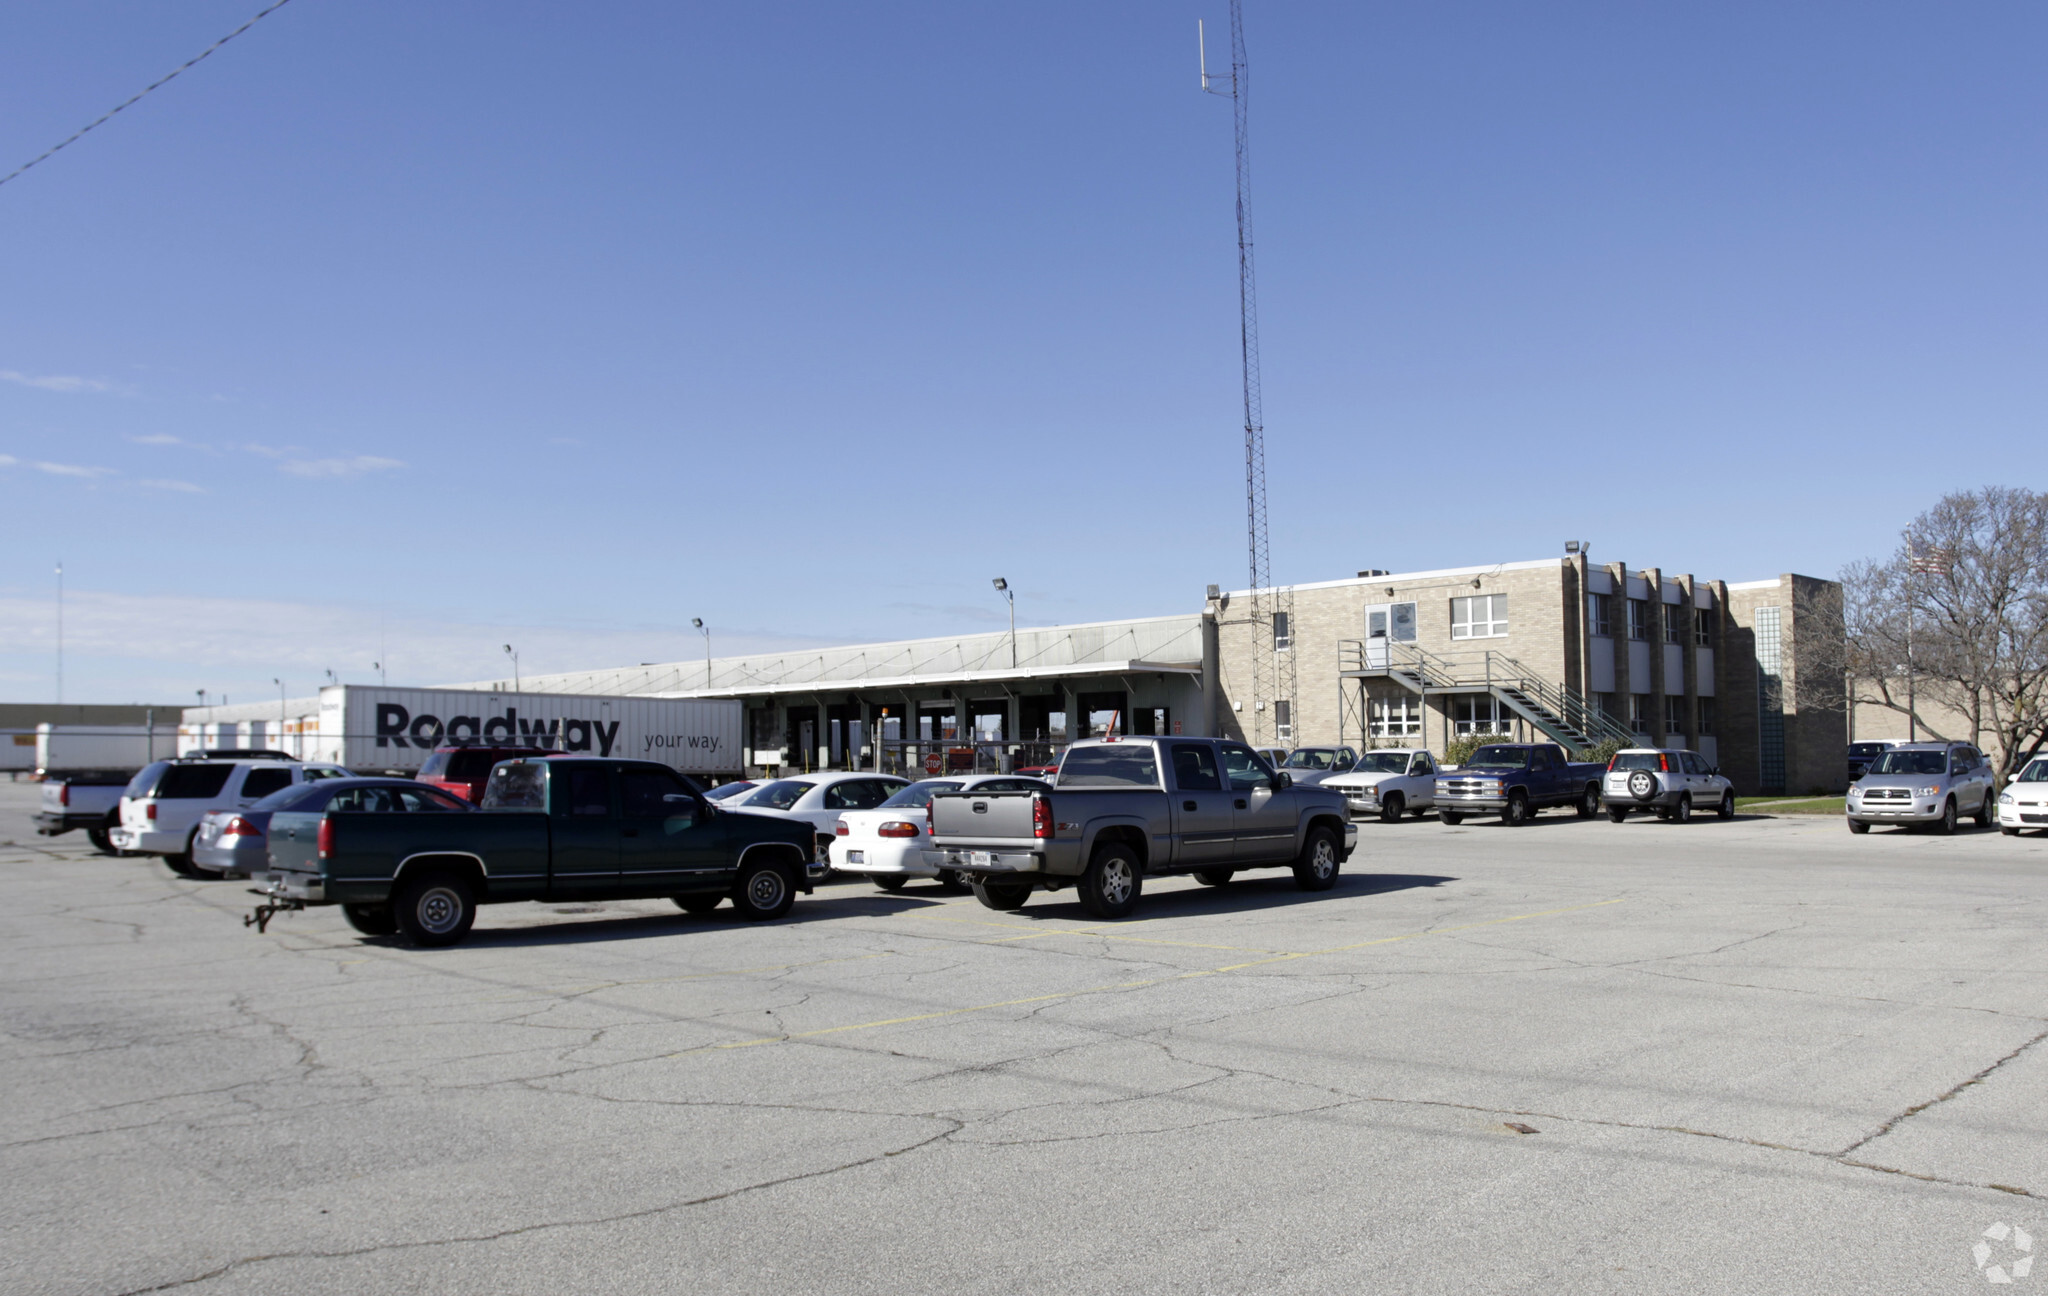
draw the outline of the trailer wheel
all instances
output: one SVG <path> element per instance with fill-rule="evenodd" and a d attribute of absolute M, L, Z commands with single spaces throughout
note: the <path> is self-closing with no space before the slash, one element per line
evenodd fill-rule
<path fill-rule="evenodd" d="M 399 930 L 414 943 L 426 947 L 450 946 L 459 942 L 468 934 L 476 915 L 476 903 L 472 884 L 458 873 L 446 871 L 429 871 L 403 881 L 393 904 Z"/>
<path fill-rule="evenodd" d="M 1030 897 L 1032 889 L 1031 885 L 983 879 L 977 876 L 969 884 L 978 901 L 987 908 L 1000 911 L 1010 911 L 1021 909 Z"/>
<path fill-rule="evenodd" d="M 363 935 L 375 937 L 386 937 L 396 934 L 398 927 L 396 915 L 389 905 L 346 904 L 342 906 L 343 915 L 349 926 Z"/>

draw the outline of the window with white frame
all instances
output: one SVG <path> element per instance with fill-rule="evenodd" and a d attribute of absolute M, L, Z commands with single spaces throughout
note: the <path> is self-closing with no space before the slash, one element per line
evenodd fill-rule
<path fill-rule="evenodd" d="M 1275 738 L 1282 741 L 1290 741 L 1293 736 L 1293 730 L 1291 714 L 1291 702 L 1286 700 L 1278 700 L 1274 702 Z"/>
<path fill-rule="evenodd" d="M 1507 636 L 1508 632 L 1508 597 L 1505 593 L 1454 598 L 1451 601 L 1451 635 L 1454 640 Z"/>
<path fill-rule="evenodd" d="M 1640 641 L 1648 639 L 1649 605 L 1647 600 L 1630 598 L 1627 603 L 1628 639 Z"/>
<path fill-rule="evenodd" d="M 1609 638 L 1613 633 L 1611 615 L 1612 595 L 1591 592 L 1588 596 L 1588 628 L 1591 635 Z"/>
<path fill-rule="evenodd" d="M 1419 736 L 1422 732 L 1422 718 L 1421 699 L 1411 696 L 1372 698 L 1368 731 L 1372 738 L 1401 738 Z"/>
<path fill-rule="evenodd" d="M 1483 733 L 1508 733 L 1513 717 L 1499 701 L 1490 695 L 1461 695 L 1453 698 L 1452 716 L 1454 733 L 1459 736 Z"/>
<path fill-rule="evenodd" d="M 1291 618 L 1288 612 L 1276 611 L 1272 617 L 1273 633 L 1273 644 L 1275 651 L 1284 651 L 1291 648 Z"/>
<path fill-rule="evenodd" d="M 1687 731 L 1686 700 L 1682 695 L 1667 695 L 1664 700 L 1664 730 L 1667 742 L 1683 737 Z"/>

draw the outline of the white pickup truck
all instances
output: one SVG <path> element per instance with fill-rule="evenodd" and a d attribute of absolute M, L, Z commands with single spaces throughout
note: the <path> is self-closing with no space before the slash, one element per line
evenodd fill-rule
<path fill-rule="evenodd" d="M 1365 751 L 1351 770 L 1324 778 L 1322 786 L 1341 793 L 1351 816 L 1377 816 L 1387 823 L 1398 822 L 1404 814 L 1428 815 L 1435 807 L 1434 793 L 1437 768 L 1429 751 L 1419 748 L 1396 748 Z"/>
<path fill-rule="evenodd" d="M 40 787 L 38 813 L 33 817 L 39 835 L 54 837 L 76 829 L 83 829 L 95 849 L 105 854 L 117 853 L 108 835 L 119 823 L 118 807 L 124 788 L 134 772 L 126 770 L 75 770 L 46 775 Z"/>

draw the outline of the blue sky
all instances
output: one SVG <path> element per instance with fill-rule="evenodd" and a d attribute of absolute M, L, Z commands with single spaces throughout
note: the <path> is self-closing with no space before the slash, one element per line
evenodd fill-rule
<path fill-rule="evenodd" d="M 212 58 L 0 192 L 0 697 L 39 701 L 52 691 L 52 563 L 67 564 L 68 700 L 163 700 L 368 674 L 381 638 L 397 683 L 494 676 L 512 639 L 528 671 L 695 657 L 700 615 L 721 651 L 991 629 L 1005 616 L 988 577 L 1009 577 L 1025 624 L 1171 613 L 1244 578 L 1229 104 L 1196 88 L 1194 20 L 1223 27 L 1223 0 L 1119 4 L 559 5 L 295 0 Z M 1948 489 L 2039 482 L 2029 467 L 2048 385 L 2048 169 L 2047 11 L 2034 4 L 1249 4 L 1255 179 L 1275 573 L 1286 581 L 1545 556 L 1582 537 L 1599 557 L 1738 581 L 1887 551 L 1902 524 Z M 82 0 L 15 8 L 0 56 L 0 171 L 12 169 L 247 19 L 257 0 Z"/>

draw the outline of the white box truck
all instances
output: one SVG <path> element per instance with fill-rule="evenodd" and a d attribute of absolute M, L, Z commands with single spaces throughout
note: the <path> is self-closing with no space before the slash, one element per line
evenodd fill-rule
<path fill-rule="evenodd" d="M 745 764 L 742 736 L 745 709 L 740 701 L 548 694 L 340 685 L 319 691 L 317 725 L 304 726 L 292 750 L 303 759 L 335 762 L 354 770 L 416 771 L 435 747 L 449 745 L 532 745 L 552 750 L 658 761 L 692 776 L 739 776 Z"/>

